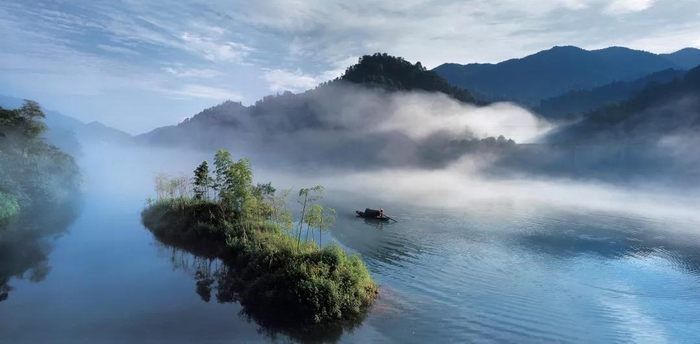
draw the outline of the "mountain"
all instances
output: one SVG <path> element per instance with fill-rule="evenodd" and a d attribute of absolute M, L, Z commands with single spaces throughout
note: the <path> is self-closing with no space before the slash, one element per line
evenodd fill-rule
<path fill-rule="evenodd" d="M 697 149 L 700 144 L 700 138 L 697 134 L 700 130 L 700 66 L 688 71 L 684 76 L 665 83 L 653 82 L 626 100 L 585 113 L 580 121 L 560 127 L 547 135 L 537 144 L 523 145 L 505 155 L 491 169 L 503 173 L 514 171 L 571 178 L 580 177 L 615 181 L 619 183 L 643 180 L 684 186 L 695 186 L 700 177 L 700 156 Z"/>
<path fill-rule="evenodd" d="M 366 55 L 360 58 L 358 64 L 349 67 L 339 79 L 357 84 L 362 84 L 368 87 L 373 87 L 377 86 L 388 90 L 399 91 L 421 90 L 431 92 L 441 92 L 461 101 L 471 103 L 485 103 L 476 99 L 472 93 L 465 89 L 451 85 L 434 71 L 429 71 L 419 62 L 413 64 L 400 57 L 394 57 L 387 54 L 376 53 L 372 55 Z"/>
<path fill-rule="evenodd" d="M 542 100 L 539 106 L 532 108 L 536 113 L 550 120 L 573 119 L 577 118 L 583 113 L 591 111 L 607 105 L 623 101 L 631 97 L 634 93 L 643 90 L 649 83 L 667 83 L 686 74 L 685 70 L 666 69 L 632 81 L 618 81 L 596 88 L 584 90 L 571 91 L 556 97 Z"/>
<path fill-rule="evenodd" d="M 413 163 L 441 163 L 428 158 L 437 142 L 448 142 L 442 137 L 416 137 L 407 132 L 413 130 L 431 130 L 432 125 L 423 129 L 424 122 L 434 120 L 439 124 L 439 116 L 451 111 L 458 111 L 460 105 L 485 104 L 467 90 L 452 86 L 434 72 L 427 70 L 418 62 L 414 64 L 398 57 L 378 53 L 361 57 L 357 64 L 348 67 L 343 75 L 305 92 L 296 94 L 289 92 L 267 96 L 250 106 L 245 106 L 238 102 L 227 101 L 207 109 L 176 125 L 159 128 L 136 137 L 137 141 L 147 144 L 172 147 L 177 146 L 211 151 L 225 147 L 238 154 L 267 156 L 299 163 L 306 161 L 322 161 L 340 165 L 368 166 Z M 496 146 L 509 143 L 506 139 L 484 141 L 483 146 Z M 467 134 L 464 139 L 476 139 Z M 420 118 L 433 115 L 437 118 Z"/>
<path fill-rule="evenodd" d="M 512 59 L 495 64 L 480 64 L 476 63 L 464 65 L 452 63 L 446 63 L 432 69 L 453 85 L 471 90 L 475 96 L 491 101 L 508 100 L 535 107 L 540 100 L 560 95 L 567 92 L 598 87 L 617 81 L 631 81 L 662 70 L 669 69 L 685 70 L 692 66 L 700 65 L 700 50 L 686 49 L 671 54 L 661 55 L 620 47 L 613 47 L 597 50 L 586 50 L 572 46 L 557 46 L 522 58 Z"/>
<path fill-rule="evenodd" d="M 700 65 L 700 49 L 692 48 L 687 48 L 668 54 L 660 54 L 664 57 L 670 61 L 686 69 L 690 69 Z"/>
<path fill-rule="evenodd" d="M 52 110 L 43 109 L 46 117 L 43 121 L 49 129 L 45 134 L 47 141 L 73 155 L 80 155 L 80 143 L 87 144 L 104 144 L 127 145 L 134 143 L 133 136 L 127 133 L 98 122 L 85 123 L 72 117 L 60 113 Z M 25 100 L 4 95 L 0 95 L 0 106 L 6 108 L 20 108 Z"/>

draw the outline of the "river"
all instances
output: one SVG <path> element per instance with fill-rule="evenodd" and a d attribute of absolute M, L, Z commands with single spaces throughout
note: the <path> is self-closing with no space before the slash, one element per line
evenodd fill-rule
<path fill-rule="evenodd" d="M 361 326 L 336 338 L 339 343 L 584 343 L 700 343 L 700 232 L 696 222 L 592 210 L 551 206 L 525 206 L 504 202 L 482 202 L 461 210 L 391 205 L 384 208 L 399 222 L 382 225 L 354 217 L 354 209 L 364 209 L 364 204 L 340 201 L 342 196 L 328 201 L 339 210 L 336 226 L 324 240 L 333 241 L 362 256 L 375 279 L 381 284 L 381 296 Z M 0 303 L 0 343 L 265 343 L 273 340 L 258 330 L 258 325 L 239 316 L 240 306 L 235 303 L 219 303 L 213 295 L 208 303 L 198 296 L 194 273 L 202 262 L 187 254 L 162 245 L 139 222 L 146 195 L 117 190 L 99 189 L 89 192 L 81 215 L 61 238 L 49 241 L 48 265 L 52 268 L 41 282 L 13 278 L 8 299 Z"/>

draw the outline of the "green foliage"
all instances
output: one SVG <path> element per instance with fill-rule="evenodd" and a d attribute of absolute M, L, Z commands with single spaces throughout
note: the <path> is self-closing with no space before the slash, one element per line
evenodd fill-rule
<path fill-rule="evenodd" d="M 336 246 L 321 247 L 321 232 L 334 226 L 335 210 L 317 204 L 323 197 L 324 187 L 319 185 L 301 189 L 298 194 L 298 202 L 303 206 L 298 233 L 287 232 L 293 227 L 292 213 L 286 206 L 286 200 L 291 190 L 283 190 L 280 194 L 270 183 L 253 185 L 252 167 L 247 159 L 241 159 L 234 163 L 228 151 L 220 150 L 215 154 L 215 182 L 219 192 L 218 201 L 199 197 L 195 190 L 194 197 L 171 197 L 169 192 L 162 193 L 167 196 L 152 203 L 142 212 L 143 223 L 161 241 L 201 256 L 221 259 L 236 272 L 218 284 L 227 286 L 231 299 L 240 299 L 241 303 L 259 317 L 307 325 L 346 320 L 361 316 L 376 298 L 377 287 L 359 257 L 349 256 Z M 319 245 L 314 241 L 300 241 L 303 223 L 319 231 Z M 209 299 L 211 280 L 197 287 L 204 299 Z M 195 179 L 204 180 L 203 167 L 195 171 Z M 168 186 L 167 178 L 158 177 L 156 181 Z"/>
<path fill-rule="evenodd" d="M 18 214 L 20 209 L 19 204 L 16 199 L 16 198 L 10 195 L 0 192 L 0 225 L 4 224 L 11 218 Z"/>
<path fill-rule="evenodd" d="M 51 246 L 45 238 L 63 233 L 78 215 L 81 198 L 81 175 L 73 157 L 54 146 L 47 144 L 42 135 L 47 129 L 42 120 L 45 116 L 38 104 L 32 101 L 25 101 L 24 105 L 18 109 L 11 110 L 0 108 L 0 231 L 0 301 L 7 299 L 12 288 L 9 283 L 12 278 L 27 279 L 33 282 L 38 282 L 44 279 L 51 270 L 47 262 Z"/>
<path fill-rule="evenodd" d="M 378 289 L 358 255 L 348 255 L 337 246 L 331 245 L 321 248 L 314 242 L 305 242 L 299 245 L 296 239 L 283 232 L 272 230 L 248 231 L 249 240 L 241 240 L 243 229 L 233 225 L 216 215 L 221 205 L 211 201 L 190 199 L 186 201 L 172 200 L 159 201 L 144 210 L 142 217 L 144 224 L 160 241 L 186 250 L 199 256 L 222 259 L 233 271 L 220 293 L 228 293 L 231 299 L 236 299 L 258 317 L 278 322 L 287 322 L 289 326 L 299 326 L 338 322 L 360 317 L 365 313 L 376 297 Z M 182 209 L 181 201 L 187 205 Z"/>
<path fill-rule="evenodd" d="M 306 212 L 306 208 L 308 204 L 312 204 L 322 199 L 324 189 L 321 185 L 317 185 L 311 188 L 300 188 L 298 196 L 301 198 L 297 201 L 302 205 L 302 213 L 299 222 L 297 241 L 297 245 L 298 247 L 301 240 L 302 226 L 304 222 L 307 217 Z M 309 197 L 310 192 L 316 192 L 317 195 Z"/>
<path fill-rule="evenodd" d="M 10 110 L 0 107 L 0 182 L 0 205 L 1 219 L 14 215 L 31 214 L 67 211 L 76 207 L 81 191 L 81 175 L 73 157 L 54 146 L 47 144 L 41 136 L 47 129 L 42 120 L 45 116 L 37 102 L 27 100 L 21 108 Z M 46 224 L 40 221 L 51 216 L 23 216 L 21 225 L 40 228 Z"/>
<path fill-rule="evenodd" d="M 420 62 L 412 64 L 401 57 L 396 57 L 383 53 L 376 53 L 372 55 L 365 55 L 359 58 L 358 64 L 348 67 L 340 79 L 351 82 L 380 87 L 391 91 L 408 90 L 422 90 L 432 92 L 441 92 L 463 102 L 484 104 L 479 101 L 467 90 L 452 86 L 435 72 L 427 70 Z"/>
<path fill-rule="evenodd" d="M 194 186 L 195 184 L 194 193 L 196 199 L 200 199 L 209 198 L 209 189 L 213 183 L 213 179 L 209 174 L 209 169 L 208 162 L 205 160 L 200 164 L 194 172 Z"/>

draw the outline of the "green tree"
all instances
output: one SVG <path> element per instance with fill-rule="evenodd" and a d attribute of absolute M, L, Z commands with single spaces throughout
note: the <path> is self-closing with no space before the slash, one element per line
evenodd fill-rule
<path fill-rule="evenodd" d="M 230 153 L 223 149 L 219 149 L 214 156 L 214 164 L 215 168 L 214 173 L 214 183 L 213 185 L 214 189 L 218 191 L 218 199 L 225 204 L 228 204 L 231 200 L 233 194 L 232 187 L 233 181 L 231 177 L 231 173 L 234 163 Z"/>
<path fill-rule="evenodd" d="M 208 162 L 205 160 L 198 166 L 194 172 L 194 198 L 200 200 L 205 198 L 208 199 L 209 197 L 209 189 L 212 183 L 212 179 L 209 174 L 209 169 Z"/>
<path fill-rule="evenodd" d="M 313 228 L 318 229 L 319 237 L 318 243 L 320 247 L 322 244 L 322 232 L 330 230 L 334 226 L 335 222 L 335 217 L 336 213 L 335 209 L 331 208 L 327 208 L 317 203 L 310 206 L 305 215 L 304 221 L 312 232 L 312 239 L 313 237 Z M 307 240 L 308 238 L 308 229 L 307 231 Z"/>
<path fill-rule="evenodd" d="M 336 210 L 332 208 L 326 208 L 322 209 L 319 226 L 319 246 L 323 245 L 322 244 L 322 235 L 321 237 L 323 231 L 327 231 L 333 228 L 335 224 L 336 218 Z"/>
<path fill-rule="evenodd" d="M 243 209 L 243 205 L 252 194 L 253 173 L 250 161 L 246 158 L 242 158 L 233 164 L 231 169 L 229 172 L 229 177 L 227 180 L 230 184 L 228 186 L 232 193 L 232 204 L 235 209 L 240 211 Z"/>
<path fill-rule="evenodd" d="M 300 243 L 301 237 L 302 229 L 306 214 L 306 208 L 309 203 L 313 204 L 317 201 L 323 198 L 324 186 L 317 185 L 311 188 L 301 188 L 298 195 L 300 198 L 299 202 L 302 206 L 302 212 L 301 217 L 299 222 L 299 226 L 297 240 L 297 246 L 298 248 Z M 310 192 L 316 192 L 318 195 L 309 197 Z"/>

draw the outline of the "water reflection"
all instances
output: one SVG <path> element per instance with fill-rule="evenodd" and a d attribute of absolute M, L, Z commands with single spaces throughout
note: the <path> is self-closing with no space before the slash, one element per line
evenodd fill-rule
<path fill-rule="evenodd" d="M 240 295 L 242 280 L 238 278 L 235 270 L 210 255 L 197 255 L 172 245 L 156 240 L 156 244 L 161 255 L 167 256 L 175 269 L 184 272 L 195 279 L 195 291 L 205 303 L 212 302 L 212 293 L 217 303 L 239 303 L 242 307 L 238 317 L 248 322 L 255 322 L 259 327 L 256 332 L 273 341 L 277 341 L 283 337 L 291 341 L 307 343 L 337 343 L 345 332 L 351 333 L 361 325 L 362 319 L 356 320 L 327 327 L 301 327 L 294 325 L 293 319 L 286 319 L 275 314 L 269 314 L 269 310 L 260 309 L 249 303 Z"/>
<path fill-rule="evenodd" d="M 600 214 L 584 218 L 580 216 L 559 214 L 561 222 L 547 221 L 538 229 L 533 231 L 519 232 L 516 236 L 516 242 L 525 249 L 561 258 L 573 258 L 584 255 L 592 255 L 611 260 L 618 259 L 659 257 L 669 262 L 674 268 L 681 269 L 700 278 L 700 236 L 693 233 L 691 224 L 667 222 L 662 223 L 630 218 L 622 218 Z M 562 222 L 567 224 L 562 227 Z"/>
<path fill-rule="evenodd" d="M 54 209 L 47 209 L 37 214 L 22 217 L 0 226 L 0 302 L 7 300 L 14 288 L 11 284 L 12 279 L 28 280 L 35 283 L 43 281 L 51 271 L 48 261 L 48 257 L 52 250 L 54 241 L 65 233 L 71 224 L 77 219 L 79 212 L 79 207 L 77 203 Z"/>
<path fill-rule="evenodd" d="M 413 221 L 405 221 L 393 223 L 373 220 L 354 216 L 344 216 L 338 218 L 337 225 L 332 229 L 333 238 L 342 244 L 359 253 L 364 257 L 371 258 L 367 263 L 371 265 L 378 262 L 398 267 L 404 267 L 404 263 L 417 261 L 422 254 L 426 253 L 426 249 L 423 244 L 425 238 L 421 233 L 421 224 Z"/>

